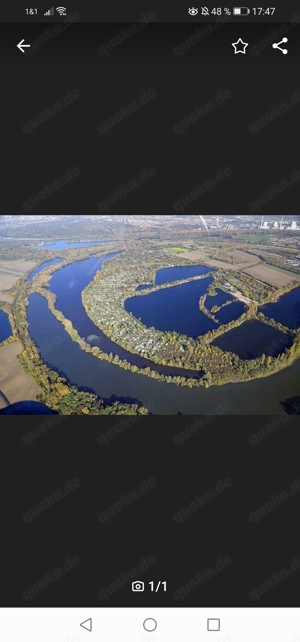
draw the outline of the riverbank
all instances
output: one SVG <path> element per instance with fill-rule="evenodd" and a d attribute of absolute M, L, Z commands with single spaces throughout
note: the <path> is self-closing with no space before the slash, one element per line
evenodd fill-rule
<path fill-rule="evenodd" d="M 141 368 L 128 362 L 128 361 L 120 359 L 117 355 L 108 354 L 102 351 L 99 347 L 95 346 L 91 347 L 84 339 L 80 337 L 77 331 L 73 326 L 71 321 L 65 318 L 63 314 L 55 308 L 56 296 L 43 288 L 36 286 L 34 291 L 40 294 L 47 300 L 49 309 L 56 318 L 60 321 L 71 338 L 71 339 L 77 343 L 83 351 L 90 353 L 94 356 L 103 361 L 117 365 L 126 370 L 130 370 L 134 373 L 142 374 L 158 381 L 172 383 L 183 386 L 183 385 L 196 386 L 202 385 L 200 380 L 190 378 L 187 381 L 185 378 L 178 376 L 173 377 L 161 374 L 149 367 L 147 368 Z"/>
<path fill-rule="evenodd" d="M 45 364 L 41 358 L 38 350 L 29 334 L 26 314 L 29 296 L 34 293 L 38 278 L 40 277 L 43 285 L 47 284 L 52 272 L 59 266 L 55 265 L 34 278 L 35 284 L 27 281 L 22 282 L 17 296 L 12 307 L 12 314 L 14 321 L 15 334 L 24 350 L 19 354 L 18 359 L 23 372 L 36 384 L 38 392 L 35 398 L 60 414 L 107 415 L 143 415 L 148 414 L 148 410 L 139 404 L 114 401 L 107 403 L 95 394 L 84 390 L 80 390 L 77 386 L 69 384 L 67 379 Z"/>

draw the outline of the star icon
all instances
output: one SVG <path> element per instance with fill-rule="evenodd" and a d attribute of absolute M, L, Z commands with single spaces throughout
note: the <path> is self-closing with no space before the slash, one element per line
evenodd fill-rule
<path fill-rule="evenodd" d="M 244 43 L 240 37 L 237 42 L 231 44 L 234 48 L 234 53 L 237 54 L 239 53 L 246 54 L 246 47 L 247 47 L 249 43 Z"/>

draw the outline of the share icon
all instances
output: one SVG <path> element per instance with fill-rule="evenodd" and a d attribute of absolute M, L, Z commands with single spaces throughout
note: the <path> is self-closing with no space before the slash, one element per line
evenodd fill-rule
<path fill-rule="evenodd" d="M 275 49 L 279 49 L 283 54 L 287 54 L 289 50 L 281 48 L 280 46 L 282 43 L 286 43 L 288 42 L 288 38 L 284 37 L 279 43 L 273 43 L 272 47 Z"/>

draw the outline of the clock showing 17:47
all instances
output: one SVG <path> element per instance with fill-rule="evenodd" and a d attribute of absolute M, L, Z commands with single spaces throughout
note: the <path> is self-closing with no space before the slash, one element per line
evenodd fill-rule
<path fill-rule="evenodd" d="M 264 8 L 260 7 L 255 8 L 255 7 L 250 10 L 252 11 L 254 15 L 256 15 L 261 16 L 259 15 L 273 16 L 273 15 L 275 11 L 275 7 Z"/>

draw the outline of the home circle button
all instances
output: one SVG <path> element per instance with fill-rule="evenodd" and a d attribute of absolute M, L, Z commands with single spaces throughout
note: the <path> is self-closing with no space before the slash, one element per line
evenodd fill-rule
<path fill-rule="evenodd" d="M 143 626 L 145 630 L 149 632 L 153 632 L 157 627 L 157 623 L 155 619 L 151 618 L 147 618 L 143 623 Z"/>

